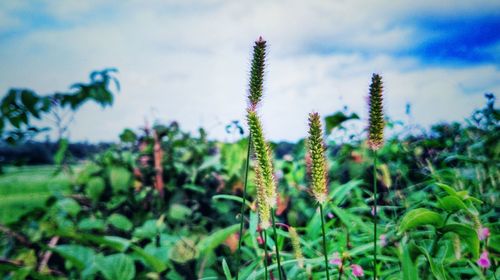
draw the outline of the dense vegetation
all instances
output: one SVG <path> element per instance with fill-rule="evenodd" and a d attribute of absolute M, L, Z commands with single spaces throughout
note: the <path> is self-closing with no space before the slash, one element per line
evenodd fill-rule
<path fill-rule="evenodd" d="M 324 218 L 318 210 L 317 197 L 311 195 L 308 165 L 308 144 L 303 140 L 291 145 L 269 145 L 278 154 L 268 154 L 273 164 L 278 202 L 273 206 L 276 234 L 265 235 L 258 213 L 256 175 L 259 156 L 250 162 L 245 202 L 242 198 L 246 179 L 245 174 L 249 142 L 244 132 L 235 144 L 209 140 L 202 128 L 195 136 L 182 130 L 178 123 L 158 124 L 135 131 L 126 128 L 120 136 L 120 142 L 78 164 L 56 158 L 54 168 L 6 168 L 0 180 L 0 233 L 0 274 L 7 279 L 230 279 L 238 272 L 239 279 L 264 279 L 270 275 L 278 280 L 278 252 L 283 279 L 325 279 L 325 257 L 331 278 L 372 278 L 375 270 L 380 279 L 492 279 L 498 269 L 500 237 L 498 191 L 500 148 L 499 112 L 495 107 L 494 95 L 488 94 L 486 107 L 478 110 L 464 123 L 438 124 L 426 131 L 416 132 L 409 128 L 390 133 L 396 122 L 387 121 L 389 138 L 377 152 L 379 165 L 373 166 L 373 154 L 365 138 L 345 131 L 343 125 L 357 119 L 357 115 L 338 112 L 325 118 L 326 135 L 327 196 L 321 208 Z M 378 230 L 378 266 L 373 268 L 373 199 L 372 178 L 376 178 Z M 56 157 L 67 158 L 70 154 L 62 139 Z M 241 266 L 238 251 L 241 217 L 244 221 L 241 249 Z M 326 241 L 323 248 L 322 221 L 324 221 Z M 340 140 L 336 135 L 341 133 L 348 135 Z"/>

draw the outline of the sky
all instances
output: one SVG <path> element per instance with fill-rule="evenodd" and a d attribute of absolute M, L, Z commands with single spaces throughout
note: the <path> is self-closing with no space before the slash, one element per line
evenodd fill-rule
<path fill-rule="evenodd" d="M 70 139 L 81 141 L 115 141 L 123 128 L 137 129 L 146 123 L 178 121 L 183 129 L 194 131 L 202 125 L 213 139 L 227 140 L 232 137 L 225 132 L 225 126 L 233 120 L 244 121 L 249 70 L 253 42 L 261 35 L 269 45 L 266 70 L 264 99 L 260 109 L 266 136 L 273 140 L 296 140 L 307 135 L 307 114 L 314 110 L 325 116 L 347 107 L 360 115 L 362 123 L 367 119 L 366 97 L 372 73 L 383 75 L 386 114 L 392 118 L 405 120 L 405 104 L 411 104 L 413 122 L 424 126 L 443 121 L 461 121 L 484 103 L 484 92 L 500 93 L 500 1 L 425 0 L 421 1 L 368 1 L 346 0 L 318 1 L 97 1 L 0 1 L 0 97 L 4 96 L 9 88 L 29 88 L 41 94 L 67 90 L 72 83 L 87 82 L 90 71 L 112 67 L 117 68 L 121 89 L 117 94 L 113 107 L 104 109 L 90 103 L 80 109 L 70 127 Z"/>

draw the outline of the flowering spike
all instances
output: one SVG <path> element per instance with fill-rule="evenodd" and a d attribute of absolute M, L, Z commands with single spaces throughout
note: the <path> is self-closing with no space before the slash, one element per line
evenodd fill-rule
<path fill-rule="evenodd" d="M 261 193 L 261 200 L 259 203 L 259 207 L 264 207 L 263 209 L 268 212 L 268 210 L 275 208 L 277 203 L 276 188 L 273 172 L 270 149 L 264 138 L 261 122 L 256 112 L 251 107 L 247 113 L 247 120 L 252 138 L 253 148 L 257 162 L 255 169 L 256 173 L 260 178 L 260 187 L 262 189 L 257 191 Z M 261 221 L 266 217 L 261 216 Z"/>
<path fill-rule="evenodd" d="M 293 249 L 295 258 L 296 258 L 298 266 L 301 268 L 305 267 L 304 266 L 304 261 L 302 251 L 300 244 L 300 241 L 299 236 L 295 228 L 290 226 L 288 230 L 290 236 Z"/>
<path fill-rule="evenodd" d="M 264 70 L 265 66 L 266 52 L 266 41 L 262 37 L 258 37 L 260 38 L 255 42 L 251 67 L 250 79 L 248 100 L 249 98 L 250 107 L 256 107 L 262 98 L 263 90 Z"/>
<path fill-rule="evenodd" d="M 308 155 L 310 159 L 308 162 L 309 165 L 308 169 L 311 177 L 312 191 L 313 195 L 318 203 L 323 204 L 327 198 L 327 173 L 325 153 L 325 146 L 323 141 L 320 117 L 318 113 L 311 113 L 309 116 L 309 122 Z"/>
<path fill-rule="evenodd" d="M 255 181 L 257 188 L 257 204 L 258 214 L 260 218 L 260 224 L 261 228 L 266 229 L 270 227 L 270 213 L 271 209 L 270 208 L 269 203 L 267 203 L 267 196 L 265 188 L 263 183 L 263 179 L 260 170 L 260 168 L 256 167 L 255 170 Z"/>
<path fill-rule="evenodd" d="M 372 78 L 372 82 L 370 86 L 369 101 L 369 134 L 368 145 L 371 150 L 377 150 L 383 145 L 384 137 L 384 128 L 385 124 L 383 110 L 383 94 L 382 96 L 383 88 L 382 77 L 377 74 L 373 74 Z"/>

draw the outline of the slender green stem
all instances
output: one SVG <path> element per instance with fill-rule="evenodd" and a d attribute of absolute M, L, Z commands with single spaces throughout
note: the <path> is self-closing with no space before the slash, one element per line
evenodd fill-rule
<path fill-rule="evenodd" d="M 268 280 L 268 258 L 267 241 L 267 230 L 264 229 L 263 231 L 264 233 L 264 247 L 265 253 L 264 257 L 265 273 L 265 280 Z"/>
<path fill-rule="evenodd" d="M 374 195 L 373 210 L 373 222 L 374 228 L 373 241 L 374 245 L 373 258 L 374 258 L 373 269 L 374 280 L 378 279 L 377 278 L 377 175 L 377 153 L 375 150 L 373 153 L 374 157 L 373 170 L 373 191 Z"/>
<path fill-rule="evenodd" d="M 324 221 L 323 206 L 322 204 L 319 204 L 321 220 L 322 231 L 323 247 L 323 251 L 325 264 L 326 274 L 327 280 L 329 280 L 330 279 L 329 274 L 329 269 L 327 253 L 326 246 L 326 238 Z"/>
<path fill-rule="evenodd" d="M 239 278 L 239 273 L 241 262 L 241 247 L 243 238 L 244 216 L 244 212 L 246 204 L 246 195 L 247 187 L 248 175 L 250 158 L 251 146 L 251 133 L 248 138 L 248 144 L 246 160 L 245 168 L 244 183 L 243 195 L 242 196 L 243 201 L 241 205 L 240 216 L 239 242 L 238 243 L 237 265 L 236 276 L 236 280 L 240 279 Z"/>
<path fill-rule="evenodd" d="M 282 278 L 281 262 L 280 257 L 278 245 L 278 238 L 276 229 L 275 218 L 275 209 L 273 209 L 271 210 L 272 214 L 272 219 L 275 245 L 275 247 L 277 258 L 278 271 L 279 279 L 281 280 Z"/>

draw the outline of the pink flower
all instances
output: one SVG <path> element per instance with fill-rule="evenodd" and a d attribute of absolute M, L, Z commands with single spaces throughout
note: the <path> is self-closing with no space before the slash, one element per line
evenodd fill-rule
<path fill-rule="evenodd" d="M 387 235 L 383 234 L 382 235 L 381 234 L 379 238 L 380 240 L 380 245 L 381 247 L 385 247 L 387 245 L 387 241 L 386 236 Z"/>
<path fill-rule="evenodd" d="M 333 213 L 329 212 L 327 215 L 328 218 L 333 219 L 334 217 Z"/>
<path fill-rule="evenodd" d="M 261 236 L 257 236 L 257 240 L 259 245 L 265 244 L 264 243 L 264 241 Z"/>
<path fill-rule="evenodd" d="M 479 266 L 487 269 L 488 268 L 491 266 L 491 263 L 488 257 L 488 252 L 485 250 L 484 250 L 481 255 L 477 262 L 477 263 Z"/>
<path fill-rule="evenodd" d="M 337 252 L 336 251 L 333 255 L 331 261 L 330 259 L 330 264 L 331 264 L 335 265 L 340 266 L 342 265 L 342 261 L 339 256 L 339 253 Z"/>
<path fill-rule="evenodd" d="M 371 211 L 371 215 L 374 216 L 375 216 L 375 209 L 372 205 Z"/>
<path fill-rule="evenodd" d="M 356 264 L 352 264 L 351 266 L 352 272 L 353 275 L 357 277 L 364 276 L 364 272 L 362 267 Z"/>
<path fill-rule="evenodd" d="M 480 229 L 478 231 L 478 236 L 480 240 L 484 240 L 488 238 L 490 236 L 490 232 L 489 228 L 485 227 L 480 227 Z"/>

